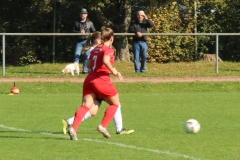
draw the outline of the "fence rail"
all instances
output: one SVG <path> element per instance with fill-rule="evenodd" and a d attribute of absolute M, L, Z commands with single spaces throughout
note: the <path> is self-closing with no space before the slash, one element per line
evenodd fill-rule
<path fill-rule="evenodd" d="M 217 36 L 215 35 L 224 36 L 240 36 L 240 33 L 141 33 L 144 35 L 157 35 L 174 36 L 191 36 L 189 35 L 196 36 Z M 86 35 L 90 35 L 87 33 L 0 33 L 0 35 L 4 35 L 9 36 L 13 35 L 14 36 L 73 36 Z M 135 34 L 133 33 L 114 33 L 114 35 L 127 36 L 132 36 Z"/>
<path fill-rule="evenodd" d="M 218 65 L 219 41 L 219 36 L 240 36 L 240 33 L 143 33 L 143 35 L 152 36 L 150 35 L 157 36 L 215 36 L 216 38 L 216 63 L 215 67 L 216 69 L 216 73 L 218 73 Z M 82 34 L 84 33 L 79 34 L 81 33 L 0 33 L 1 36 L 2 34 L 2 74 L 4 77 L 5 73 L 5 37 L 8 36 L 53 36 L 55 39 L 55 36 L 74 36 L 85 35 L 89 35 L 88 33 Z M 133 33 L 114 33 L 115 36 L 132 36 L 135 34 Z M 55 43 L 52 44 L 55 45 Z"/>

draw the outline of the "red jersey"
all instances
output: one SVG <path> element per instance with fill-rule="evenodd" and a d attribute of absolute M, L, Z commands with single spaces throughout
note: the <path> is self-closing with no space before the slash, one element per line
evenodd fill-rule
<path fill-rule="evenodd" d="M 105 65 L 103 63 L 103 56 L 105 55 L 109 55 L 110 57 L 110 61 L 113 66 L 114 62 L 114 50 L 111 48 L 105 45 L 101 47 L 96 47 L 91 51 L 89 59 L 91 65 L 90 68 L 91 69 L 90 74 L 92 73 L 96 73 L 105 74 L 109 75 L 109 71 Z"/>
<path fill-rule="evenodd" d="M 108 98 L 113 96 L 117 94 L 118 93 L 116 88 L 112 82 L 111 82 L 109 74 L 110 73 L 106 66 L 103 63 L 103 56 L 105 55 L 109 55 L 110 57 L 110 62 L 113 66 L 114 60 L 114 50 L 111 48 L 107 46 L 102 46 L 104 47 L 96 47 L 91 51 L 89 59 L 90 63 L 90 67 L 91 71 L 90 72 L 86 78 L 83 85 L 83 96 L 86 96 L 84 95 L 95 93 L 98 98 Z"/>

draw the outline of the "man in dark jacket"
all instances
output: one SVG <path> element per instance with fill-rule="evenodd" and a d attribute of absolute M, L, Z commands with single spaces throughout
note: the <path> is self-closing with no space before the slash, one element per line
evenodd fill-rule
<path fill-rule="evenodd" d="M 92 21 L 91 21 L 87 18 L 88 14 L 87 10 L 84 8 L 82 8 L 79 13 L 80 13 L 80 18 L 74 22 L 73 28 L 73 32 L 76 33 L 90 33 L 95 32 L 95 28 Z M 81 35 L 83 36 L 78 36 L 77 39 L 76 45 L 74 58 L 74 62 L 75 68 L 79 68 L 79 58 L 82 50 L 85 45 L 88 36 L 85 36 Z M 82 73 L 87 73 L 88 71 L 86 64 L 87 60 L 87 55 L 86 57 L 83 53 L 83 69 Z M 79 74 L 79 71 L 78 72 Z"/>
<path fill-rule="evenodd" d="M 146 36 L 143 36 L 142 33 L 147 33 L 147 28 L 149 28 L 153 27 L 153 22 L 147 18 L 147 17 L 144 12 L 145 11 L 138 11 L 137 14 L 137 19 L 131 22 L 129 30 L 131 33 L 135 33 L 135 36 L 133 37 L 132 46 L 134 57 L 134 65 L 135 71 L 136 73 L 141 72 L 145 72 L 146 70 L 146 65 L 147 49 Z M 139 56 L 141 59 L 141 65 L 139 69 L 139 66 Z"/>

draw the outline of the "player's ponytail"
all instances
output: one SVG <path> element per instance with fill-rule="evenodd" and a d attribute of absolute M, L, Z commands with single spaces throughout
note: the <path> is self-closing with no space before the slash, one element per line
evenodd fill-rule
<path fill-rule="evenodd" d="M 101 32 L 95 31 L 97 32 L 94 32 L 90 38 L 90 41 L 92 45 L 96 39 L 101 39 Z"/>
<path fill-rule="evenodd" d="M 91 44 L 91 38 L 93 34 L 94 33 L 90 33 L 88 36 L 87 40 L 83 49 L 82 50 L 82 55 L 84 53 L 90 48 Z"/>
<path fill-rule="evenodd" d="M 114 33 L 112 29 L 110 28 L 108 28 L 104 26 L 101 28 L 101 44 L 105 44 L 103 43 L 107 41 L 111 39 L 110 38 L 114 36 Z"/>

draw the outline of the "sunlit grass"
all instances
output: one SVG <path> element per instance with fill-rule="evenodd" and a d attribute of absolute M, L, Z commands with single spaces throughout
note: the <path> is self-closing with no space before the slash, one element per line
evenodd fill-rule
<path fill-rule="evenodd" d="M 240 136 L 239 131 L 240 127 L 239 122 L 240 103 L 239 99 L 240 95 L 240 82 L 211 82 L 167 83 L 116 83 L 119 93 L 122 107 L 123 121 L 124 127 L 136 130 L 132 135 L 116 135 L 113 122 L 109 123 L 108 130 L 112 136 L 110 139 L 106 139 L 96 131 L 96 126 L 100 123 L 107 105 L 103 102 L 97 115 L 85 121 L 79 126 L 78 133 L 79 141 L 70 141 L 68 135 L 64 135 L 61 131 L 61 119 L 72 117 L 81 103 L 82 83 L 71 83 L 63 82 L 59 83 L 47 82 L 19 82 L 20 95 L 9 96 L 8 93 L 12 83 L 6 82 L 0 84 L 0 115 L 1 119 L 0 126 L 0 136 L 1 142 L 0 159 L 22 159 L 26 160 L 39 159 L 64 160 L 64 159 L 73 160 L 79 159 L 84 160 L 97 160 L 101 159 L 112 160 L 151 160 L 218 160 L 222 159 L 227 160 L 240 160 L 239 145 Z M 201 125 L 201 129 L 199 133 L 195 134 L 188 134 L 184 131 L 183 126 L 184 122 L 191 118 L 197 119 Z"/>

